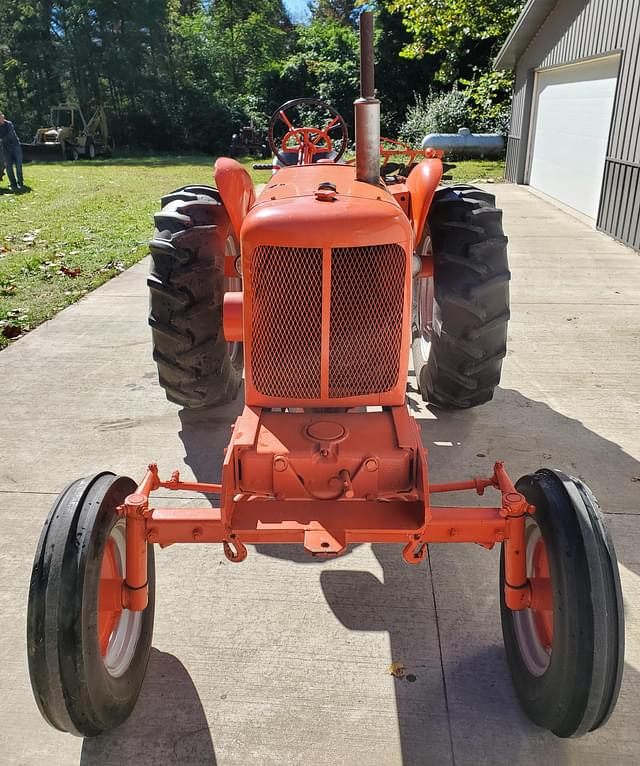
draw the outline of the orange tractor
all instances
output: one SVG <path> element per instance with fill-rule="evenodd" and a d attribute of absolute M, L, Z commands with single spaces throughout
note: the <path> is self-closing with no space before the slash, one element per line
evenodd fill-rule
<path fill-rule="evenodd" d="M 422 563 L 429 543 L 476 543 L 489 549 L 501 543 L 501 612 L 506 654 L 519 700 L 532 721 L 564 738 L 600 728 L 614 709 L 622 677 L 624 618 L 616 555 L 595 498 L 584 483 L 553 470 L 539 470 L 513 483 L 500 461 L 487 477 L 442 484 L 430 482 L 426 450 L 405 402 L 410 352 L 423 398 L 435 406 L 466 408 L 489 401 L 499 380 L 506 339 L 509 273 L 501 217 L 490 194 L 469 186 L 441 186 L 443 162 L 429 150 L 390 174 L 388 148 L 381 177 L 379 105 L 373 92 L 373 17 L 361 15 L 361 97 L 355 103 L 356 159 L 353 165 L 340 162 L 348 143 L 346 121 L 329 106 L 313 99 L 292 101 L 275 111 L 269 134 L 275 171 L 257 198 L 249 174 L 231 158 L 216 161 L 215 187 L 187 186 L 166 196 L 151 245 L 151 323 L 160 381 L 171 401 L 193 410 L 226 404 L 237 395 L 244 371 L 245 409 L 235 423 L 218 484 L 182 481 L 178 472 L 163 480 L 153 463 L 139 483 L 106 472 L 74 482 L 59 496 L 44 526 L 33 569 L 28 608 L 28 654 L 33 691 L 44 718 L 56 728 L 79 735 L 93 736 L 119 725 L 132 711 L 142 684 L 151 647 L 154 612 L 154 545 L 219 543 L 231 562 L 243 562 L 251 544 L 298 544 L 315 557 L 336 557 L 354 543 L 397 543 L 408 566 Z M 162 508 L 151 496 L 158 489 L 192 491 L 219 496 L 218 507 Z M 497 491 L 491 505 L 443 506 L 435 502 L 443 493 Z M 300 123 L 293 115 L 297 108 L 328 111 L 324 126 Z"/>

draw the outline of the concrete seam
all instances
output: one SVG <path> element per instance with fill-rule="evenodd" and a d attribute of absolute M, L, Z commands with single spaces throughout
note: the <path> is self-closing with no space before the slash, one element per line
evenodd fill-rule
<path fill-rule="evenodd" d="M 431 582 L 432 597 L 433 603 L 438 644 L 445 705 L 446 710 L 452 762 L 453 766 L 456 765 L 453 737 L 447 689 L 447 685 L 443 659 L 443 655 L 437 604 L 430 547 L 427 544 L 427 557 Z"/>

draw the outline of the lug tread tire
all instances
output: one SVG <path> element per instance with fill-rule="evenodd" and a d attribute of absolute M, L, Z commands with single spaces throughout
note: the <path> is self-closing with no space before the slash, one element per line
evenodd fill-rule
<path fill-rule="evenodd" d="M 190 409 L 218 406 L 234 399 L 240 387 L 242 375 L 242 358 L 232 361 L 222 328 L 222 308 L 224 293 L 224 260 L 228 238 L 232 235 L 230 220 L 215 189 L 207 186 L 185 186 L 162 198 L 162 210 L 155 215 L 155 233 L 149 245 L 152 261 L 147 283 L 150 291 L 150 308 L 149 323 L 152 329 L 154 356 L 158 369 L 159 381 L 169 401 Z"/>
<path fill-rule="evenodd" d="M 434 261 L 434 288 L 441 324 L 434 323 L 428 358 L 424 357 L 418 330 L 414 327 L 413 352 L 414 366 L 422 398 L 431 404 L 447 408 L 469 408 L 490 401 L 501 376 L 502 360 L 506 354 L 507 327 L 509 318 L 509 273 L 506 247 L 508 241 L 502 230 L 502 211 L 496 208 L 494 195 L 464 184 L 437 190 L 429 215 Z"/>
<path fill-rule="evenodd" d="M 530 674 L 521 656 L 511 610 L 504 604 L 504 549 L 501 556 L 500 602 L 505 649 L 516 693 L 524 710 L 535 723 L 561 737 L 577 737 L 601 727 L 612 713 L 618 697 L 624 662 L 624 615 L 622 594 L 615 551 L 598 504 L 588 487 L 582 482 L 559 471 L 543 469 L 519 479 L 515 487 L 536 507 L 535 518 L 542 533 L 549 561 L 554 603 L 554 634 L 550 665 L 540 678 Z"/>
<path fill-rule="evenodd" d="M 152 546 L 148 547 L 149 603 L 144 613 L 141 631 L 131 664 L 121 677 L 111 677 L 104 667 L 95 632 L 97 617 L 96 597 L 103 546 L 117 517 L 114 510 L 136 487 L 134 480 L 105 472 L 75 482 L 64 490 L 53 505 L 42 530 L 32 570 L 27 613 L 27 644 L 29 671 L 34 697 L 42 715 L 54 728 L 80 736 L 94 736 L 117 726 L 126 719 L 135 705 L 146 671 L 151 647 L 155 599 L 155 566 Z"/>

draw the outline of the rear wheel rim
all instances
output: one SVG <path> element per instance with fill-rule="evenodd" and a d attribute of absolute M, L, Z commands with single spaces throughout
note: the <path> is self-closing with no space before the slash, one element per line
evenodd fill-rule
<path fill-rule="evenodd" d="M 422 278 L 418 280 L 417 291 L 417 328 L 420 346 L 422 354 L 425 359 L 429 356 L 431 344 L 431 338 L 433 330 L 434 291 L 433 277 L 428 278 Z"/>
<path fill-rule="evenodd" d="M 524 663 L 530 673 L 537 677 L 543 675 L 549 667 L 552 655 L 553 635 L 553 610 L 529 609 L 513 611 L 513 622 L 520 652 Z M 550 578 L 548 557 L 540 528 L 532 518 L 528 517 L 526 523 L 526 565 L 528 578 Z"/>
<path fill-rule="evenodd" d="M 98 634 L 100 652 L 107 672 L 114 677 L 121 677 L 131 665 L 141 633 L 143 612 L 135 612 L 125 609 L 110 610 L 100 609 L 100 598 L 98 604 Z M 105 546 L 101 568 L 100 580 L 126 577 L 126 521 L 120 518 L 112 529 Z"/>
<path fill-rule="evenodd" d="M 426 278 L 420 278 L 416 280 L 416 328 L 422 356 L 424 360 L 428 359 L 430 352 L 434 323 L 438 317 L 438 308 L 435 299 L 435 288 L 433 276 Z M 432 244 L 431 237 L 426 235 L 421 251 L 422 257 L 432 257 Z"/>

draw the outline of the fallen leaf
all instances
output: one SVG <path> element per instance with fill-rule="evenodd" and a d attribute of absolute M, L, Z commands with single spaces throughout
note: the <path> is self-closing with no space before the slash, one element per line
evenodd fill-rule
<path fill-rule="evenodd" d="M 120 273 L 125 271 L 125 267 L 123 263 L 119 261 L 111 261 L 98 270 L 101 273 L 107 273 L 114 270 Z"/>
<path fill-rule="evenodd" d="M 397 678 L 403 678 L 406 672 L 406 668 L 402 662 L 394 662 L 389 666 L 388 670 L 389 674 L 390 674 Z"/>
<path fill-rule="evenodd" d="M 0 289 L 0 293 L 4 295 L 9 295 L 14 294 L 17 290 L 17 286 L 15 285 L 9 285 L 1 288 Z"/>
<path fill-rule="evenodd" d="M 10 339 L 16 338 L 22 334 L 22 328 L 18 325 L 6 325 L 2 330 L 2 335 L 7 338 Z"/>
<path fill-rule="evenodd" d="M 81 274 L 81 270 L 79 267 L 71 269 L 63 265 L 60 268 L 60 272 L 65 275 L 74 278 Z"/>
<path fill-rule="evenodd" d="M 22 241 L 31 247 L 35 244 L 37 237 L 41 230 L 36 228 L 35 230 L 28 232 L 22 237 Z"/>

